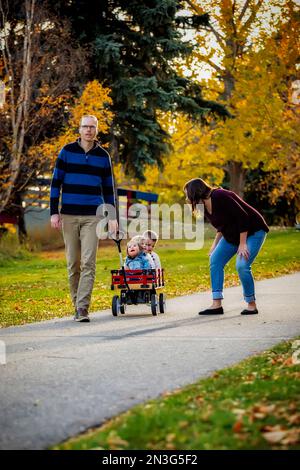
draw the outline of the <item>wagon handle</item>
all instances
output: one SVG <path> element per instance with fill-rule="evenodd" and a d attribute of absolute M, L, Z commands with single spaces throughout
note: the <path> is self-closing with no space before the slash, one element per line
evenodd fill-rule
<path fill-rule="evenodd" d="M 120 268 L 122 272 L 124 279 L 125 284 L 131 296 L 131 290 L 129 286 L 126 278 L 126 274 L 124 266 L 124 261 L 122 256 L 121 245 L 123 238 L 125 238 L 125 233 L 122 231 L 117 230 L 117 232 L 108 232 L 109 237 L 117 244 L 118 248 L 119 255 L 120 261 Z"/>
<path fill-rule="evenodd" d="M 122 230 L 118 230 L 115 232 L 108 232 L 109 238 L 110 238 L 118 244 L 125 238 L 125 232 L 121 231 Z M 114 236 L 115 235 L 117 236 Z"/>

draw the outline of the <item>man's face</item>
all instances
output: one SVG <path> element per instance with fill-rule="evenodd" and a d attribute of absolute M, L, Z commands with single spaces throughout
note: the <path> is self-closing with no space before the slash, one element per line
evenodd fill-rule
<path fill-rule="evenodd" d="M 96 137 L 97 133 L 97 125 L 94 119 L 92 118 L 83 118 L 79 129 L 79 132 L 82 140 L 88 142 L 93 142 Z"/>

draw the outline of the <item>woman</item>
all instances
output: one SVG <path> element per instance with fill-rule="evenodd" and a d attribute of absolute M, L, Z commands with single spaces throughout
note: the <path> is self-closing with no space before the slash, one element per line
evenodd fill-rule
<path fill-rule="evenodd" d="M 258 312 L 255 300 L 254 282 L 251 270 L 251 266 L 264 242 L 266 235 L 269 229 L 263 217 L 251 206 L 233 192 L 220 188 L 213 188 L 200 178 L 196 178 L 187 182 L 184 187 L 187 200 L 192 206 L 193 213 L 197 204 L 203 203 L 206 217 L 217 230 L 216 236 L 209 252 L 210 260 L 210 270 L 213 304 L 207 309 L 199 312 L 199 315 L 206 315 L 223 314 L 222 300 L 223 296 L 224 267 L 237 252 L 236 266 L 243 288 L 244 298 L 248 307 L 240 313 L 244 315 L 257 314 Z"/>

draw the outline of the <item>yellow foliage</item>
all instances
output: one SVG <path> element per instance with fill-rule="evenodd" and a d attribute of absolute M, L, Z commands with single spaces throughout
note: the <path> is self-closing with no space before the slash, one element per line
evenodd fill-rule
<path fill-rule="evenodd" d="M 291 85 L 287 78 L 296 72 L 295 65 L 300 54 L 299 37 L 296 33 L 299 28 L 299 22 L 289 1 L 265 3 L 257 10 L 258 2 L 249 2 L 247 13 L 240 19 L 244 2 L 236 2 L 233 9 L 233 1 L 206 0 L 200 3 L 196 0 L 188 1 L 192 13 L 201 14 L 209 10 L 214 28 L 211 35 L 214 41 L 207 41 L 207 31 L 196 33 L 197 46 L 192 56 L 184 63 L 176 63 L 176 70 L 182 75 L 188 69 L 193 77 L 197 76 L 197 64 L 205 62 L 209 65 L 214 62 L 220 70 L 214 69 L 211 78 L 201 81 L 204 97 L 211 100 L 217 100 L 224 92 L 226 74 L 232 77 L 234 86 L 225 103 L 235 118 L 222 122 L 211 122 L 210 128 L 202 129 L 182 115 L 166 114 L 160 116 L 160 124 L 172 137 L 173 153 L 165 156 L 163 173 L 156 167 L 149 166 L 146 170 L 146 182 L 140 188 L 146 190 L 159 191 L 161 201 L 171 201 L 183 199 L 182 188 L 185 181 L 193 177 L 203 177 L 217 186 L 223 179 L 227 163 L 233 160 L 241 163 L 244 169 L 256 168 L 263 161 L 265 170 L 280 170 L 280 189 L 274 189 L 273 201 L 280 195 L 289 192 L 292 198 L 297 187 L 300 189 L 299 127 L 299 114 L 295 106 L 291 106 Z M 276 20 L 270 13 L 277 6 L 285 16 L 279 14 Z M 255 47 L 242 49 L 235 49 L 251 40 Z M 120 167 L 117 173 L 122 181 L 126 181 Z M 276 21 L 277 34 L 272 34 L 271 23 L 275 26 Z"/>
<path fill-rule="evenodd" d="M 1 225 L 3 226 L 1 227 L 3 227 L 8 230 L 9 233 L 15 234 L 17 232 L 17 228 L 16 225 L 9 223 L 5 223 Z"/>
<path fill-rule="evenodd" d="M 207 129 L 202 129 L 199 124 L 191 123 L 188 118 L 180 114 L 175 116 L 164 116 L 165 121 L 171 125 L 173 150 L 170 155 L 167 155 L 164 160 L 164 168 L 162 172 L 156 167 L 148 166 L 145 171 L 146 183 L 141 185 L 141 189 L 155 191 L 159 188 L 160 202 L 169 202 L 180 201 L 184 199 L 182 188 L 186 181 L 194 177 L 202 177 L 216 185 L 220 184 L 224 176 L 221 158 L 216 166 L 215 155 L 209 148 L 211 137 L 211 131 Z"/>
<path fill-rule="evenodd" d="M 262 161 L 265 170 L 280 170 L 281 186 L 280 194 L 294 191 L 291 187 L 300 189 L 299 148 L 299 106 L 292 105 L 290 77 L 299 77 L 296 66 L 300 53 L 299 18 L 299 9 L 289 0 L 262 2 L 233 2 L 229 0 L 203 0 L 200 8 L 198 0 L 191 0 L 187 3 L 193 13 L 201 14 L 205 10 L 211 13 L 211 37 L 203 30 L 196 33 L 197 46 L 193 55 L 194 61 L 189 57 L 189 64 L 194 64 L 195 69 L 204 62 L 213 69 L 211 79 L 200 81 L 205 98 L 217 100 L 222 95 L 222 101 L 234 115 L 234 119 L 216 123 L 211 131 L 198 133 L 198 143 L 194 143 L 192 153 L 188 144 L 186 151 L 186 164 L 190 163 L 194 151 L 198 157 L 198 169 L 202 169 L 204 160 L 210 164 L 212 178 L 214 169 L 226 168 L 226 163 L 230 161 L 241 163 L 244 169 L 256 168 Z M 247 5 L 246 11 L 241 10 Z"/>
<path fill-rule="evenodd" d="M 41 145 L 31 148 L 29 152 L 32 158 L 38 159 L 36 158 L 49 159 L 53 164 L 61 148 L 68 143 L 72 142 L 78 138 L 78 130 L 81 116 L 85 114 L 91 114 L 96 116 L 98 120 L 98 131 L 103 134 L 108 133 L 113 114 L 109 108 L 112 103 L 112 100 L 110 96 L 110 89 L 103 86 L 96 80 L 90 82 L 86 85 L 80 98 L 76 100 L 74 105 L 70 110 L 70 117 L 68 123 L 64 128 L 62 133 L 57 137 L 44 141 Z"/>

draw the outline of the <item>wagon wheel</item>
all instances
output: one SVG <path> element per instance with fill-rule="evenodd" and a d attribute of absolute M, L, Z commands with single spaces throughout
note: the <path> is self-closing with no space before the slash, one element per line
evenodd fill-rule
<path fill-rule="evenodd" d="M 166 298 L 165 294 L 161 293 L 159 295 L 159 309 L 160 313 L 165 313 L 166 311 Z"/>
<path fill-rule="evenodd" d="M 118 295 L 115 295 L 112 300 L 112 312 L 113 316 L 117 316 L 120 310 L 120 300 Z"/>
<path fill-rule="evenodd" d="M 126 309 L 126 305 L 125 304 L 121 304 L 120 307 L 120 312 L 121 314 L 125 314 Z"/>
<path fill-rule="evenodd" d="M 153 316 L 156 316 L 157 314 L 157 296 L 154 294 L 152 294 L 151 297 L 151 311 Z"/>

